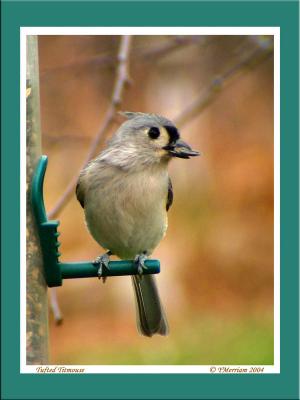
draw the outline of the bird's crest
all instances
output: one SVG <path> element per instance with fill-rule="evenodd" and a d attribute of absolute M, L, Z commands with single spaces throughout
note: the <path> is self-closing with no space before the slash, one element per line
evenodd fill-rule
<path fill-rule="evenodd" d="M 129 120 L 130 120 L 136 117 L 141 116 L 151 115 L 152 114 L 147 114 L 139 112 L 123 111 L 119 111 L 118 114 L 128 119 Z"/>
<path fill-rule="evenodd" d="M 117 113 L 129 120 L 138 120 L 142 121 L 146 123 L 153 122 L 159 125 L 165 126 L 163 125 L 173 126 L 172 122 L 166 118 L 160 115 L 152 113 L 133 112 L 129 111 L 120 111 Z"/>

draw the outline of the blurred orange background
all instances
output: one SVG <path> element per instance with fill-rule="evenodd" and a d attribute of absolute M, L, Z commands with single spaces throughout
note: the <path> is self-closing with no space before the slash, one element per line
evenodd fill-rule
<path fill-rule="evenodd" d="M 195 36 L 191 37 L 151 36 L 134 36 L 129 56 L 130 84 L 124 93 L 120 109 L 130 111 L 154 112 L 174 120 L 217 79 L 219 84 L 211 102 L 194 113 L 180 128 L 183 139 L 203 155 L 191 160 L 173 160 L 169 166 L 174 190 L 174 203 L 169 212 L 169 226 L 167 234 L 152 256 L 161 260 L 161 272 L 157 277 L 160 292 L 169 320 L 171 334 L 167 337 L 144 338 L 136 332 L 134 299 L 129 277 L 109 278 L 105 284 L 95 279 L 65 280 L 58 292 L 59 301 L 64 317 L 63 325 L 57 326 L 50 314 L 50 363 L 58 364 L 273 364 L 273 165 L 274 121 L 273 102 L 273 37 L 243 36 Z M 51 210 L 72 178 L 79 171 L 88 151 L 89 145 L 99 128 L 109 105 L 115 77 L 120 36 L 39 36 L 39 54 L 43 153 L 50 157 L 45 186 L 46 211 Z M 85 227 L 83 211 L 74 193 L 71 200 L 59 216 L 61 236 L 61 261 L 92 260 L 102 252 Z M 253 60 L 242 67 L 240 61 L 254 53 Z M 257 60 L 257 51 L 267 55 Z M 228 77 L 224 72 L 233 69 L 234 73 Z M 115 122 L 111 134 L 122 119 Z"/>

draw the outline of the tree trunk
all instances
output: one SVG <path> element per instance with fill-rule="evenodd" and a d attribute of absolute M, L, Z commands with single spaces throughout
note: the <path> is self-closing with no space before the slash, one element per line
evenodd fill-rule
<path fill-rule="evenodd" d="M 43 270 L 43 263 L 38 234 L 32 212 L 30 191 L 33 174 L 41 153 L 40 101 L 39 94 L 38 48 L 36 36 L 27 36 L 26 85 L 26 110 L 27 160 L 26 170 L 27 174 L 26 183 L 27 219 L 26 242 L 27 258 L 26 265 L 27 269 L 26 282 L 26 335 L 27 333 L 26 356 L 27 364 L 31 365 L 48 363 L 48 319 L 47 288 L 44 277 Z"/>

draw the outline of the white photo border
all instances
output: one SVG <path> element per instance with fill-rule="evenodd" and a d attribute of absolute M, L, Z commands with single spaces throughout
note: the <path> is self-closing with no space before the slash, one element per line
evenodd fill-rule
<path fill-rule="evenodd" d="M 20 127 L 20 231 L 20 263 L 22 267 L 20 273 L 20 373 L 93 373 L 109 374 L 113 373 L 124 374 L 165 374 L 174 373 L 178 374 L 237 373 L 261 373 L 265 374 L 280 373 L 280 27 L 275 27 L 20 27 L 20 76 L 21 80 L 20 103 L 21 122 Z M 274 365 L 268 365 L 126 365 L 68 365 L 64 366 L 50 365 L 26 365 L 26 267 L 26 218 L 26 62 L 26 39 L 27 35 L 270 35 L 274 36 Z"/>

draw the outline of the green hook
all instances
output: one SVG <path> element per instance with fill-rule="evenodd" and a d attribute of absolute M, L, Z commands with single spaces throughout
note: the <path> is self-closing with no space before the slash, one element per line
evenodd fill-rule
<path fill-rule="evenodd" d="M 61 254 L 58 250 L 60 243 L 57 239 L 60 234 L 57 229 L 59 222 L 55 220 L 49 221 L 45 210 L 43 194 L 43 188 L 44 178 L 47 166 L 48 160 L 47 156 L 43 155 L 38 162 L 32 182 L 31 193 L 32 206 L 38 230 L 43 258 L 44 270 L 46 282 L 49 287 L 61 286 L 64 279 L 91 277 L 97 277 L 98 268 L 91 262 L 80 262 L 62 263 L 58 260 Z M 134 275 L 138 274 L 137 267 L 133 260 L 122 260 L 118 261 L 109 261 L 109 268 L 103 268 L 102 276 L 106 277 L 111 276 L 117 276 Z M 146 260 L 144 274 L 156 274 L 160 272 L 160 264 L 159 260 Z"/>

